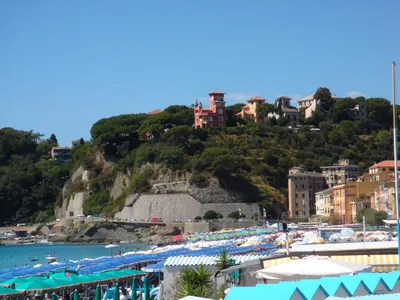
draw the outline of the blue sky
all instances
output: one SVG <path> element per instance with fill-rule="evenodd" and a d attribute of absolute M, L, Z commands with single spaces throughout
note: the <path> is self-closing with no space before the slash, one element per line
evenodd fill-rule
<path fill-rule="evenodd" d="M 260 95 L 271 101 L 277 96 L 284 94 L 297 99 L 313 93 L 320 86 L 325 86 L 339 96 L 356 95 L 391 97 L 391 62 L 396 59 L 400 65 L 400 0 L 288 0 L 284 1 L 250 0 L 212 0 L 190 1 L 186 0 L 88 1 L 0 1 L 0 127 L 11 127 L 43 133 L 47 136 L 55 132 L 61 145 L 69 145 L 70 141 L 81 137 L 90 138 L 91 125 L 101 118 L 122 114 L 145 112 L 175 104 L 192 104 L 196 98 L 203 100 L 211 90 L 217 89 L 225 91 L 228 105 L 245 101 L 249 96 Z"/>

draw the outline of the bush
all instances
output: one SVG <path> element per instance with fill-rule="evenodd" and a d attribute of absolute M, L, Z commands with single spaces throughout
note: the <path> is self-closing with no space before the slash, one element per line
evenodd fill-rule
<path fill-rule="evenodd" d="M 150 190 L 151 186 L 151 185 L 147 178 L 142 174 L 134 174 L 131 179 L 131 186 L 132 192 L 137 193 L 143 193 Z"/>
<path fill-rule="evenodd" d="M 194 219 L 195 223 L 196 222 L 202 221 L 202 217 L 200 216 L 196 216 Z"/>
<path fill-rule="evenodd" d="M 193 172 L 189 179 L 189 182 L 192 186 L 193 184 L 196 185 L 198 187 L 204 187 L 208 186 L 208 177 L 205 173 L 199 172 Z"/>
<path fill-rule="evenodd" d="M 236 219 L 237 220 L 242 218 L 246 218 L 246 216 L 242 213 L 238 211 L 235 211 L 231 212 L 228 216 L 228 218 Z"/>
<path fill-rule="evenodd" d="M 203 219 L 208 220 L 219 219 L 223 218 L 223 216 L 215 211 L 214 210 L 210 210 L 208 211 L 204 214 Z"/>

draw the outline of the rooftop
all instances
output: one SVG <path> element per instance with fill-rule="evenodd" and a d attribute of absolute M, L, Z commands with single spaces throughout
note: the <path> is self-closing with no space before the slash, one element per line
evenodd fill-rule
<path fill-rule="evenodd" d="M 386 160 L 375 164 L 373 166 L 369 167 L 369 169 L 382 168 L 393 168 L 394 166 L 394 161 L 392 160 Z M 397 161 L 397 168 L 400 168 L 400 161 Z"/>
<path fill-rule="evenodd" d="M 225 93 L 221 91 L 217 90 L 215 90 L 211 92 L 210 91 L 209 95 L 224 95 Z"/>
<path fill-rule="evenodd" d="M 307 101 L 314 100 L 314 95 L 316 94 L 312 94 L 310 95 L 309 95 L 301 99 L 297 100 L 298 102 Z M 332 94 L 331 97 L 333 99 L 340 99 L 342 98 L 334 94 Z"/>
<path fill-rule="evenodd" d="M 248 102 L 253 101 L 266 101 L 266 99 L 259 96 L 253 96 L 255 97 L 251 97 L 248 101 Z"/>
<path fill-rule="evenodd" d="M 160 109 L 155 109 L 155 110 L 148 112 L 147 115 L 151 115 L 158 114 L 164 111 Z"/>

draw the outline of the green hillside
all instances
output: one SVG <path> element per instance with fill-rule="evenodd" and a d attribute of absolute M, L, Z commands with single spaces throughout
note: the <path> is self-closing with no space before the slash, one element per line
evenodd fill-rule
<path fill-rule="evenodd" d="M 161 164 L 170 169 L 187 171 L 191 173 L 190 183 L 203 187 L 211 177 L 217 178 L 223 188 L 245 192 L 248 196 L 245 201 L 258 202 L 274 215 L 274 207 L 286 207 L 287 197 L 287 179 L 288 169 L 294 166 L 302 166 L 311 171 L 320 171 L 319 166 L 333 164 L 341 157 L 356 160 L 364 172 L 374 162 L 392 158 L 392 138 L 390 130 L 391 108 L 389 101 L 381 98 L 347 98 L 335 103 L 323 102 L 325 111 L 314 113 L 311 119 L 301 118 L 300 122 L 303 126 L 295 130 L 287 127 L 287 121 L 282 117 L 277 120 L 273 118 L 261 123 L 248 123 L 235 119 L 234 115 L 243 104 L 228 106 L 229 123 L 226 128 L 193 129 L 193 111 L 191 107 L 173 105 L 156 115 L 136 114 L 122 115 L 99 120 L 91 129 L 91 142 L 75 147 L 72 152 L 73 161 L 70 165 L 49 161 L 46 152 L 52 144 L 51 140 L 41 140 L 39 135 L 6 128 L 0 129 L 0 205 L 2 212 L 0 221 L 23 220 L 38 221 L 50 217 L 57 197 L 59 203 L 62 184 L 68 179 L 68 172 L 81 165 L 90 170 L 91 195 L 85 206 L 86 213 L 112 214 L 124 204 L 123 197 L 114 201 L 110 199 L 109 190 L 118 171 L 131 174 L 131 184 L 129 192 L 144 192 L 149 189 L 148 179 L 154 174 L 138 169 L 148 162 Z M 352 120 L 347 112 L 360 101 L 366 103 L 368 124 Z M 106 168 L 95 160 L 95 152 L 102 152 L 106 160 L 113 163 L 112 169 Z M 280 110 L 267 103 L 260 111 L 266 113 Z"/>

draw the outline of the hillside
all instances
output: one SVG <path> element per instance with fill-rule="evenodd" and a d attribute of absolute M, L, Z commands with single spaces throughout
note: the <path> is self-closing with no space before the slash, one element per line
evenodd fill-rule
<path fill-rule="evenodd" d="M 228 107 L 229 125 L 223 128 L 193 129 L 193 109 L 185 106 L 170 106 L 161 113 L 149 116 L 145 114 L 131 114 L 102 119 L 95 123 L 91 130 L 92 141 L 74 148 L 72 152 L 73 159 L 71 173 L 81 166 L 89 172 L 89 182 L 84 186 L 80 183 L 68 184 L 67 195 L 90 189 L 90 196 L 84 205 L 84 213 L 111 215 L 122 209 L 129 194 L 154 193 L 154 186 L 165 173 L 184 174 L 189 185 L 204 189 L 216 183 L 220 188 L 243 195 L 239 201 L 260 203 L 273 216 L 286 208 L 287 194 L 287 175 L 290 167 L 302 166 L 311 171 L 320 171 L 319 166 L 333 164 L 341 157 L 355 159 L 363 171 L 374 162 L 392 158 L 392 139 L 390 129 L 391 108 L 389 101 L 379 98 L 355 99 L 347 98 L 329 107 L 323 112 L 315 112 L 310 119 L 300 119 L 301 126 L 295 130 L 286 126 L 285 118 L 273 118 L 261 123 L 239 122 L 233 117 L 243 104 L 238 104 Z M 22 149 L 11 148 L 6 156 L 0 156 L 6 163 L 0 167 L 0 204 L 2 208 L 11 204 L 2 220 L 18 220 L 37 215 L 39 211 L 52 209 L 58 195 L 57 206 L 62 204 L 60 183 L 46 198 L 46 205 L 39 205 L 40 201 L 31 200 L 37 204 L 31 205 L 17 194 L 18 178 L 9 175 L 17 170 L 22 172 L 16 157 L 36 153 L 24 166 L 35 168 L 42 165 L 62 168 L 56 164 L 40 158 L 35 151 L 43 141 L 36 137 L 31 148 L 20 155 Z M 366 102 L 368 123 L 363 124 L 359 121 L 353 121 L 346 112 L 357 101 Z M 116 190 L 116 178 L 127 177 L 127 185 Z M 38 176 L 31 185 L 44 190 L 44 181 Z M 54 180 L 60 176 L 42 169 L 42 175 L 47 174 Z M 11 129 L 1 129 L 0 139 L 6 137 Z M 63 170 L 69 170 L 70 165 L 62 165 Z M 265 110 L 270 110 L 272 105 L 266 104 Z M 0 153 L 5 153 L 3 143 Z M 62 175 L 64 182 L 69 178 Z"/>

